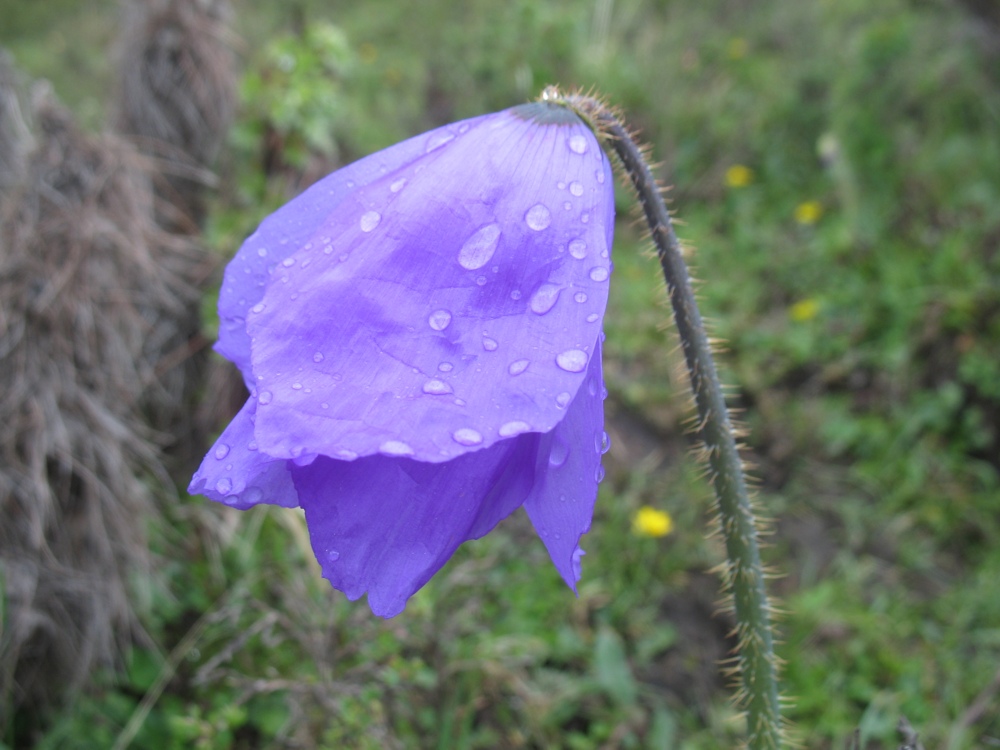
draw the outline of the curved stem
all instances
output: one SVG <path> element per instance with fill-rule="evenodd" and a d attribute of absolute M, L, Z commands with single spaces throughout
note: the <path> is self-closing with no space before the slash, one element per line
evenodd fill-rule
<path fill-rule="evenodd" d="M 599 100 L 587 96 L 564 95 L 549 89 L 542 98 L 564 104 L 585 118 L 617 156 L 636 191 L 653 239 L 666 283 L 698 413 L 698 426 L 710 469 L 710 476 L 716 497 L 719 520 L 728 560 L 723 569 L 725 590 L 732 594 L 740 649 L 737 660 L 740 685 L 736 702 L 747 711 L 749 749 L 768 750 L 780 747 L 782 736 L 779 693 L 770 612 L 754 515 L 741 460 L 723 392 L 713 360 L 710 343 L 698 309 L 679 242 L 659 188 L 639 146 L 635 142 L 618 116 Z"/>

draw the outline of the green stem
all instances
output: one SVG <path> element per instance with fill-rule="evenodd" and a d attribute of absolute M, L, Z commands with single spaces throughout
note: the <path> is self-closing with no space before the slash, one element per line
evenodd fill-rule
<path fill-rule="evenodd" d="M 565 96 L 550 90 L 543 97 L 566 105 L 586 119 L 618 157 L 640 200 L 659 258 L 673 310 L 699 418 L 699 430 L 710 469 L 710 476 L 716 496 L 719 520 L 728 558 L 724 571 L 724 586 L 733 598 L 739 642 L 738 667 L 741 687 L 736 702 L 748 712 L 748 747 L 752 750 L 773 750 L 781 746 L 782 726 L 770 610 L 760 556 L 757 528 L 741 460 L 723 392 L 714 363 L 709 340 L 699 312 L 677 236 L 656 181 L 639 148 L 618 116 L 599 100 L 578 94 Z"/>

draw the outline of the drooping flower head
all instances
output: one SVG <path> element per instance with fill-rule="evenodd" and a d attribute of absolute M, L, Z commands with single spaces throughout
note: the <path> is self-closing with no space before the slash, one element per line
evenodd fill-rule
<path fill-rule="evenodd" d="M 563 579 L 573 590 L 580 575 L 580 537 L 589 529 L 605 445 L 600 349 L 601 325 L 607 299 L 614 212 L 611 168 L 591 130 L 569 109 L 544 101 L 448 125 L 376 153 L 326 177 L 265 220 L 227 267 L 219 302 L 221 329 L 216 349 L 240 368 L 252 395 L 209 453 L 191 482 L 190 491 L 244 509 L 261 502 L 304 509 L 313 547 L 326 578 L 352 600 L 366 593 L 373 613 L 393 617 L 465 540 L 481 537 L 523 505 Z"/>

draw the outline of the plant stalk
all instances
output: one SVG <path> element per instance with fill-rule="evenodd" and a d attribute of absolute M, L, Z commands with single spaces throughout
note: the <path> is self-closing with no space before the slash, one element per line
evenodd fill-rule
<path fill-rule="evenodd" d="M 712 356 L 711 344 L 701 318 L 678 240 L 658 184 L 640 149 L 617 114 L 596 98 L 579 95 L 565 95 L 550 89 L 542 98 L 564 104 L 584 118 L 619 159 L 638 196 L 656 248 L 674 314 L 699 419 L 698 428 L 708 462 L 711 482 L 716 496 L 719 522 L 728 558 L 723 570 L 724 589 L 731 594 L 737 623 L 738 646 L 737 665 L 740 685 L 736 703 L 746 711 L 748 726 L 747 746 L 752 750 L 775 750 L 781 746 L 782 732 L 776 658 L 774 653 L 771 614 L 759 549 L 758 532 L 743 467 L 725 399 Z"/>

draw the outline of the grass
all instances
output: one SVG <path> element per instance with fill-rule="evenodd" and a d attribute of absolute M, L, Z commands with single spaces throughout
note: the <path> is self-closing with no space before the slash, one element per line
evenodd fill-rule
<path fill-rule="evenodd" d="M 781 575 L 773 584 L 782 601 L 784 681 L 796 734 L 810 748 L 841 747 L 856 727 L 867 749 L 896 747 L 895 723 L 905 714 L 928 746 L 961 750 L 1000 742 L 995 676 L 1000 662 L 1000 281 L 999 36 L 995 26 L 955 3 L 832 2 L 538 2 L 400 3 L 378 0 L 327 10 L 328 4 L 301 0 L 290 4 L 247 3 L 239 19 L 245 65 L 259 72 L 277 44 L 323 59 L 330 36 L 295 45 L 295 28 L 335 22 L 349 47 L 334 79 L 297 78 L 307 104 L 318 88 L 335 106 L 296 109 L 285 121 L 293 170 L 358 156 L 439 123 L 517 104 L 551 82 L 597 88 L 624 109 L 660 158 L 698 278 L 703 309 L 726 346 L 720 362 L 748 436 L 761 505 L 775 521 L 767 560 Z M 463 549 L 395 621 L 378 621 L 320 581 L 296 513 L 263 509 L 238 515 L 191 498 L 175 506 L 172 527 L 154 530 L 164 567 L 146 617 L 156 649 L 135 648 L 123 678 L 111 677 L 52 717 L 37 747 L 110 747 L 148 695 L 149 711 L 132 744 L 141 747 L 705 748 L 734 747 L 741 731 L 716 662 L 727 655 L 729 621 L 715 612 L 717 582 L 705 572 L 722 559 L 717 541 L 706 537 L 709 492 L 688 452 L 687 403 L 658 275 L 622 192 L 605 352 L 612 442 L 578 599 L 564 589 L 523 516 Z M 57 91 L 95 128 L 112 78 L 104 54 L 115 4 L 79 17 L 42 4 L 2 0 L 0 17 L 13 19 L 0 33 L 27 71 L 52 78 Z M 261 175 L 255 139 L 273 113 L 253 86 L 221 173 L 227 178 L 211 221 L 209 239 L 226 253 L 291 189 L 287 178 Z M 630 518 L 644 504 L 670 511 L 675 531 L 661 540 L 634 537 Z M 748 183 L 731 187 L 725 175 L 736 164 L 750 168 Z M 811 221 L 796 220 L 798 208 L 813 201 L 822 209 Z M 27 744 L 15 721 L 6 743 Z"/>

